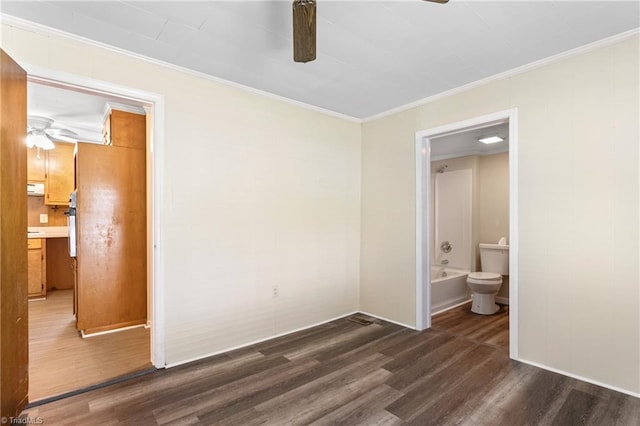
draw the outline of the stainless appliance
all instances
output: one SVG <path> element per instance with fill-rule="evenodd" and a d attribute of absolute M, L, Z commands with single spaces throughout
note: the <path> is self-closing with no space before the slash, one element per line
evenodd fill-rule
<path fill-rule="evenodd" d="M 69 210 L 65 213 L 67 216 L 68 234 L 68 241 L 69 253 L 70 257 L 76 257 L 76 225 L 77 191 L 73 191 L 70 195 Z"/>

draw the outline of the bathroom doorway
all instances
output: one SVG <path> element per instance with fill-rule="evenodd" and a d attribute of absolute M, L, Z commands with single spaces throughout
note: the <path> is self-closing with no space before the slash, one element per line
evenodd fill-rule
<path fill-rule="evenodd" d="M 416 134 L 416 295 L 417 329 L 431 328 L 433 314 L 447 312 L 438 316 L 438 328 L 442 325 L 442 316 L 463 315 L 470 309 L 470 293 L 466 283 L 467 273 L 481 270 L 479 243 L 509 243 L 509 276 L 505 278 L 495 301 L 502 307 L 498 314 L 504 323 L 502 340 L 508 339 L 508 346 L 511 358 L 517 357 L 517 137 L 517 110 L 513 109 L 421 131 Z M 491 144 L 481 143 L 477 140 L 487 136 L 500 136 L 504 140 Z M 483 316 L 470 313 L 470 320 L 487 321 Z"/>

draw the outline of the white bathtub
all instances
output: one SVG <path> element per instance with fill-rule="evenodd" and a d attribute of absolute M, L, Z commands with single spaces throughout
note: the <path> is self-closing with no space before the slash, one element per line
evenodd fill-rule
<path fill-rule="evenodd" d="M 440 267 L 431 267 L 431 314 L 433 315 L 467 302 L 471 300 L 470 293 L 466 283 L 466 279 L 469 271 Z"/>

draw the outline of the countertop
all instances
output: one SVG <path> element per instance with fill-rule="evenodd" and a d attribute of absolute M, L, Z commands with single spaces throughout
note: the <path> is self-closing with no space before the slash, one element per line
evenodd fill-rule
<path fill-rule="evenodd" d="M 28 238 L 55 238 L 68 237 L 68 226 L 50 226 L 48 227 L 28 227 Z"/>

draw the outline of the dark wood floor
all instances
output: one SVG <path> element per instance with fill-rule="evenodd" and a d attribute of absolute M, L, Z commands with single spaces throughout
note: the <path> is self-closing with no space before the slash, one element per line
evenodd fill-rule
<path fill-rule="evenodd" d="M 500 333 L 508 328 L 508 310 L 490 318 L 473 314 L 463 307 L 435 318 L 432 330 L 417 332 L 378 320 L 365 326 L 343 319 L 246 348 L 152 374 L 28 410 L 24 416 L 41 417 L 46 425 L 105 424 L 154 425 L 158 424 L 257 425 L 387 425 L 402 424 L 427 425 L 640 425 L 640 400 L 632 397 L 510 360 L 507 353 L 508 339 Z M 485 326 L 496 330 L 496 334 L 484 332 Z"/>

